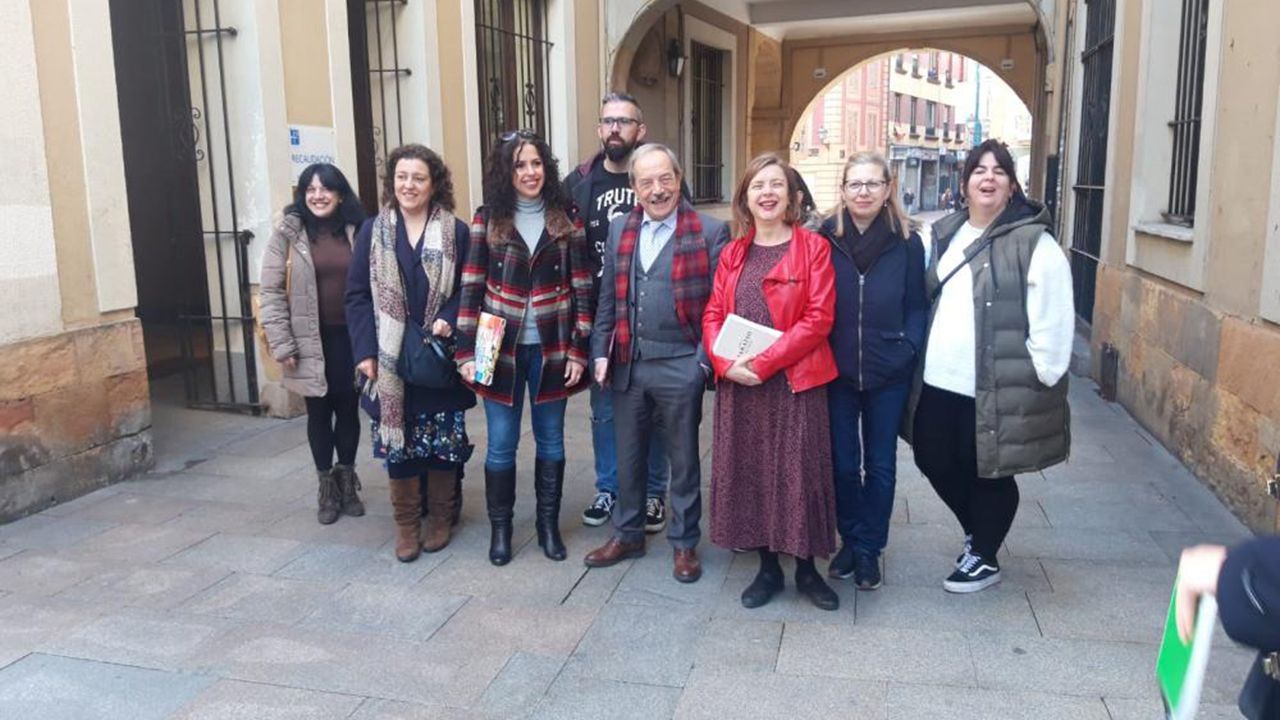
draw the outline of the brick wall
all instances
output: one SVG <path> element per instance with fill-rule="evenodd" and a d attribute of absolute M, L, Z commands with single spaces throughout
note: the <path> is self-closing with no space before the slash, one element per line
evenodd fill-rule
<path fill-rule="evenodd" d="M 0 346 L 0 522 L 66 501 L 152 466 L 151 421 L 147 371 L 140 323 L 136 319 Z"/>
<path fill-rule="evenodd" d="M 1277 502 L 1267 494 L 1267 482 L 1275 475 L 1280 444 L 1280 383 L 1276 382 L 1280 359 L 1280 328 L 1268 323 L 1217 313 L 1189 292 L 1134 271 L 1103 264 L 1099 266 L 1093 335 L 1094 376 L 1098 377 L 1099 346 L 1108 342 L 1119 350 L 1118 400 L 1202 479 L 1254 532 L 1277 532 Z"/>

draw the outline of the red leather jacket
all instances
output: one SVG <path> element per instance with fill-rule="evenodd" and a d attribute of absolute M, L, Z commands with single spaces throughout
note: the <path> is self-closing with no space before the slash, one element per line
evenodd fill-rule
<path fill-rule="evenodd" d="M 784 257 L 764 278 L 764 294 L 774 328 L 784 331 L 782 337 L 751 362 L 753 370 L 764 382 L 780 371 L 785 372 L 791 391 L 798 393 L 826 384 L 837 377 L 838 372 L 828 338 L 834 321 L 835 305 L 835 284 L 829 244 L 824 237 L 795 225 L 789 250 Z M 732 364 L 730 360 L 716 356 L 711 351 L 725 318 L 734 311 L 736 290 L 755 229 L 732 242 L 722 252 L 714 279 L 713 290 L 703 315 L 703 341 L 717 376 L 722 377 Z"/>

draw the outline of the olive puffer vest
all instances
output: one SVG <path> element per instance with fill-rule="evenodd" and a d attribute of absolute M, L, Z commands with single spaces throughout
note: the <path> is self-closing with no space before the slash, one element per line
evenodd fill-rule
<path fill-rule="evenodd" d="M 973 278 L 976 359 L 975 397 L 978 476 L 996 478 L 1041 470 L 1067 460 L 1070 447 L 1070 420 L 1067 373 L 1051 388 L 1040 382 L 1026 346 L 1029 325 L 1026 311 L 1027 275 L 1033 252 L 1050 222 L 1048 211 L 1037 202 L 1014 200 L 1014 205 L 997 219 L 965 252 Z M 928 295 L 933 298 L 941 282 L 936 266 L 955 234 L 968 218 L 967 211 L 960 211 L 935 222 L 926 283 Z M 926 346 L 917 368 L 902 428 L 904 440 L 910 441 L 922 384 L 925 354 L 931 350 Z M 937 300 L 930 309 L 929 322 L 930 329 L 937 309 Z"/>

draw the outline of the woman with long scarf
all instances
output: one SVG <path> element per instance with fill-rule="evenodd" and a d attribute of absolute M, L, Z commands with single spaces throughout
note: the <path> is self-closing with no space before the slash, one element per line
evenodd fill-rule
<path fill-rule="evenodd" d="M 453 216 L 454 201 L 451 174 L 439 155 L 424 146 L 413 144 L 395 149 L 388 158 L 383 185 L 383 208 L 357 232 L 346 297 L 346 310 L 358 372 L 366 378 L 365 407 L 373 419 L 373 456 L 385 460 L 390 481 L 390 494 L 397 531 L 394 554 L 403 563 L 416 559 L 421 551 L 434 552 L 447 545 L 456 515 L 459 470 L 473 450 L 465 430 L 465 411 L 476 403 L 474 394 L 461 383 L 447 389 L 434 389 L 408 383 L 397 372 L 408 324 L 413 322 L 450 345 L 457 322 L 462 265 L 469 248 L 469 226 Z M 422 483 L 426 490 L 427 519 L 425 536 L 420 531 Z"/>

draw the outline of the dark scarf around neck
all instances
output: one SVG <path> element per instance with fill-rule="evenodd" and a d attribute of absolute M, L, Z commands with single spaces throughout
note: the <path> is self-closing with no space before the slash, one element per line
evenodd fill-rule
<path fill-rule="evenodd" d="M 844 226 L 844 231 L 841 242 L 852 255 L 856 266 L 861 274 L 866 274 L 880 256 L 901 238 L 890 226 L 883 213 L 879 214 L 864 233 L 860 232 L 847 209 L 842 209 Z"/>

